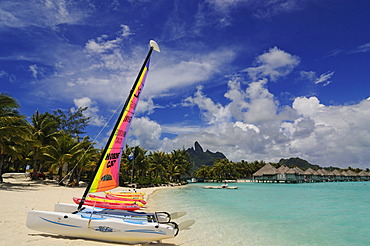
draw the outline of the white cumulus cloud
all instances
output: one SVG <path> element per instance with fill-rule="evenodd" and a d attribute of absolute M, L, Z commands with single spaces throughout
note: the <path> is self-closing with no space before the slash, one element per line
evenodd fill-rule
<path fill-rule="evenodd" d="M 252 79 L 255 80 L 268 77 L 273 81 L 275 81 L 280 77 L 288 75 L 300 62 L 299 57 L 290 54 L 284 51 L 274 47 L 267 52 L 257 57 L 256 60 L 257 67 L 250 67 L 245 70 Z"/>
<path fill-rule="evenodd" d="M 140 118 L 135 118 L 132 123 L 129 135 L 134 136 L 134 139 L 129 139 L 131 140 L 127 143 L 132 146 L 141 145 L 139 146 L 144 146 L 148 149 L 153 150 L 159 149 L 161 144 L 160 140 L 161 132 L 162 134 L 162 129 L 160 125 L 154 121 L 151 120 L 147 117 L 142 117 Z"/>
<path fill-rule="evenodd" d="M 103 126 L 105 123 L 105 121 L 103 117 L 101 116 L 99 116 L 99 110 L 98 106 L 93 106 L 93 103 L 91 99 L 87 97 L 82 97 L 84 98 L 77 98 L 73 100 L 75 105 L 77 108 L 84 107 L 88 107 L 87 110 L 84 111 L 84 115 L 87 117 L 90 117 L 90 124 L 94 126 Z"/>

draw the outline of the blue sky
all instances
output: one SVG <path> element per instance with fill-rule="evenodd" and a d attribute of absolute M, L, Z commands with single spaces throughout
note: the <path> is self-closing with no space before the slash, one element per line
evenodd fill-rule
<path fill-rule="evenodd" d="M 23 114 L 30 116 L 37 110 L 41 112 L 74 109 L 80 106 L 88 106 L 87 115 L 91 117 L 90 136 L 102 145 L 113 123 L 97 137 L 98 133 L 127 95 L 147 53 L 149 40 L 154 39 L 161 47 L 161 53 L 153 53 L 149 72 L 136 117 L 132 124 L 128 141 L 131 146 L 139 144 L 146 149 L 169 151 L 177 148 L 190 147 L 197 141 L 206 149 L 223 152 L 230 160 L 261 160 L 277 162 L 282 158 L 299 157 L 323 166 L 370 168 L 370 28 L 370 2 L 363 0 L 352 1 L 338 0 L 230 0 L 179 1 L 167 0 L 155 1 L 141 0 L 117 1 L 65 1 L 37 0 L 27 1 L 1 0 L 0 5 L 0 91 L 18 99 Z"/>

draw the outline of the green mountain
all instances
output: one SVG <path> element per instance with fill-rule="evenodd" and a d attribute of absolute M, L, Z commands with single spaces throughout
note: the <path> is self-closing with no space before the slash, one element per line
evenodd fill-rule
<path fill-rule="evenodd" d="M 292 167 L 296 166 L 304 170 L 308 169 L 309 168 L 313 168 L 311 169 L 317 170 L 321 167 L 320 166 L 311 164 L 307 161 L 299 158 L 300 157 L 295 157 L 297 158 L 281 159 L 278 164 L 281 165 L 285 165 L 288 167 Z"/>
<path fill-rule="evenodd" d="M 213 165 L 214 161 L 217 159 L 226 159 L 226 157 L 223 153 L 219 152 L 214 153 L 208 150 L 204 151 L 200 144 L 196 141 L 193 147 L 187 149 L 186 152 L 189 154 L 191 162 L 194 164 L 194 170 L 196 170 L 199 166 L 204 165 L 209 165 L 209 166 Z"/>

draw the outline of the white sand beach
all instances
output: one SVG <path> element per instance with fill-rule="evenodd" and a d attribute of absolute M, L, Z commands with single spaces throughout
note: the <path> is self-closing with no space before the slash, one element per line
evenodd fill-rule
<path fill-rule="evenodd" d="M 60 236 L 31 230 L 26 227 L 26 220 L 27 212 L 33 209 L 40 210 L 53 211 L 55 203 L 59 202 L 64 203 L 73 203 L 72 196 L 81 197 L 84 191 L 85 187 L 65 187 L 56 185 L 55 181 L 30 181 L 22 175 L 15 178 L 4 175 L 4 183 L 0 185 L 0 226 L 1 230 L 0 237 L 0 245 L 8 246 L 19 245 L 44 245 L 63 246 L 68 245 L 89 246 L 100 245 L 98 246 L 113 245 L 123 245 L 121 244 L 106 242 L 102 242 L 84 239 L 79 239 Z M 154 192 L 160 188 L 145 188 L 137 191 L 146 193 L 148 203 L 147 204 L 145 210 L 152 212 L 150 209 L 150 204 L 155 202 Z M 179 245 L 178 238 L 165 240 L 161 243 L 152 243 L 149 245 L 168 246 L 172 246 Z M 118 188 L 114 190 L 124 190 L 124 188 Z"/>

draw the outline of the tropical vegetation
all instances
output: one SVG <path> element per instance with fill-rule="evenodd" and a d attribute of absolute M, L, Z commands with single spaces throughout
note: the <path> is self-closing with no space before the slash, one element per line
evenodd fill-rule
<path fill-rule="evenodd" d="M 82 136 L 89 122 L 89 117 L 84 116 L 85 107 L 67 111 L 57 110 L 51 113 L 49 112 L 41 113 L 37 111 L 27 120 L 25 116 L 19 113 L 19 106 L 16 100 L 8 95 L 0 93 L 0 183 L 3 182 L 1 175 L 5 172 L 29 172 L 31 179 L 36 180 L 40 178 L 40 173 L 45 174 L 48 178 L 57 180 L 61 184 L 78 185 L 80 180 L 86 181 L 90 179 L 99 159 L 101 150 L 95 148 L 93 143 L 88 136 Z M 139 146 L 132 147 L 126 146 L 121 162 L 120 179 L 121 185 L 132 183 L 146 186 L 180 182 L 185 175 L 189 175 L 192 167 L 187 153 L 184 149 L 180 150 L 175 150 L 170 153 L 158 151 L 150 152 Z"/>
<path fill-rule="evenodd" d="M 217 159 L 213 165 L 201 165 L 194 173 L 195 177 L 200 180 L 209 181 L 216 181 L 221 182 L 225 180 L 248 179 L 252 178 L 253 173 L 257 171 L 266 164 L 264 161 L 256 161 L 249 163 L 243 160 L 239 162 L 233 162 L 227 159 Z"/>

